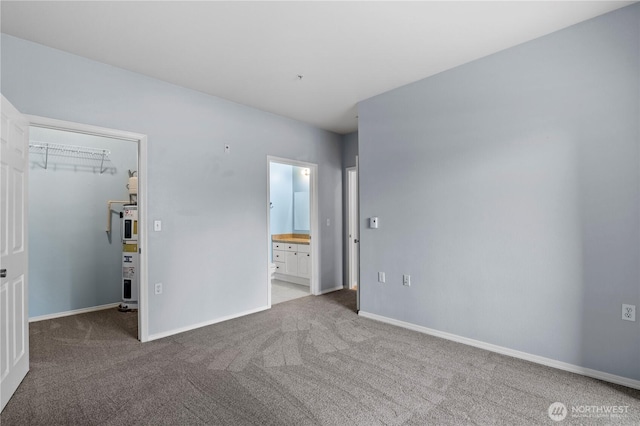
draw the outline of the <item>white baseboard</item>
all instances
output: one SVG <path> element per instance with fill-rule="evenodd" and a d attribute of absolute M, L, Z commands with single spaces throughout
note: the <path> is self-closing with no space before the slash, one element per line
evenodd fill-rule
<path fill-rule="evenodd" d="M 341 290 L 344 288 L 342 285 L 323 290 L 318 293 L 318 295 L 321 295 L 336 291 Z"/>
<path fill-rule="evenodd" d="M 436 330 L 394 319 L 363 311 L 359 311 L 360 316 L 426 334 L 438 337 L 487 350 L 493 352 L 551 367 L 585 376 L 636 389 L 640 389 L 640 380 L 636 380 L 600 371 L 587 368 L 540 356 L 504 347 L 472 339 L 449 333 Z"/>
<path fill-rule="evenodd" d="M 43 315 L 29 318 L 29 322 L 35 322 L 52 319 L 74 315 L 97 311 L 102 310 L 114 308 L 119 306 L 120 302 L 91 307 L 84 308 L 68 311 L 57 313 Z"/>
<path fill-rule="evenodd" d="M 269 306 L 265 306 L 259 308 L 211 320 L 192 325 L 171 330 L 164 332 L 153 334 L 148 336 L 148 341 L 156 340 L 192 330 L 226 321 L 240 317 L 260 312 L 271 308 Z"/>

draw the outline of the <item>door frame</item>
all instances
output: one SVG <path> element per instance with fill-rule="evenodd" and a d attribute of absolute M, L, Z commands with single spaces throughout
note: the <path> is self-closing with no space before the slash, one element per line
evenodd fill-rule
<path fill-rule="evenodd" d="M 147 213 L 147 136 L 142 134 L 90 125 L 31 115 L 26 115 L 30 126 L 110 138 L 137 143 L 138 153 L 138 195 L 137 200 L 139 220 L 143 224 L 139 229 L 140 272 L 138 319 L 138 340 L 145 342 L 149 341 L 148 304 L 148 286 Z"/>
<path fill-rule="evenodd" d="M 347 179 L 347 266 L 348 288 L 353 290 L 355 282 L 359 288 L 359 252 L 357 244 L 352 240 L 359 239 L 358 208 L 358 179 L 357 166 L 345 168 Z M 355 236 L 351 236 L 353 235 L 355 229 Z"/>
<path fill-rule="evenodd" d="M 318 164 L 268 155 L 267 158 L 267 196 L 266 200 L 267 238 L 267 260 L 266 267 L 268 295 L 268 307 L 271 308 L 271 284 L 269 266 L 271 262 L 269 255 L 271 246 L 270 213 L 270 166 L 271 162 L 305 168 L 310 169 L 310 231 L 311 239 L 310 243 L 311 247 L 311 267 L 310 290 L 312 295 L 320 295 L 320 273 L 319 269 L 320 261 L 320 236 L 318 194 Z"/>

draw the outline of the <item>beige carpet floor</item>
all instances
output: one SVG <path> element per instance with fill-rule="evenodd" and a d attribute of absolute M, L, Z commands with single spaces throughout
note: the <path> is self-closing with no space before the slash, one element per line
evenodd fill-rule
<path fill-rule="evenodd" d="M 283 302 L 266 311 L 141 345 L 135 338 L 136 316 L 111 310 L 39 322 L 31 324 L 31 371 L 0 416 L 1 426 L 20 425 L 495 425 L 578 424 L 640 424 L 640 391 L 614 385 L 358 317 L 355 311 L 355 292 L 346 290 Z M 561 401 L 570 411 L 572 406 L 624 406 L 627 411 L 621 418 L 569 417 L 557 424 L 548 417 L 549 405 Z"/>

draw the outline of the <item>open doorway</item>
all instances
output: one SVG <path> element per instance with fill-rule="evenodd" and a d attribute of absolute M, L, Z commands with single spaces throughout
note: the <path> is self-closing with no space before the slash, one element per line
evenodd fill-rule
<path fill-rule="evenodd" d="M 30 121 L 29 154 L 29 241 L 31 245 L 29 256 L 30 289 L 29 294 L 30 322 L 105 309 L 123 309 L 122 316 L 126 316 L 127 331 L 135 338 L 145 341 L 147 333 L 145 296 L 146 288 L 146 253 L 142 251 L 146 242 L 144 214 L 144 169 L 146 150 L 146 138 L 141 135 L 37 117 L 28 117 Z M 138 222 L 129 221 L 129 227 L 125 225 L 127 217 L 134 209 Z M 135 233 L 135 245 L 130 242 Z"/>
<path fill-rule="evenodd" d="M 272 157 L 268 157 L 268 206 L 267 210 L 268 232 L 269 306 L 289 300 L 313 294 L 318 294 L 318 266 L 317 181 L 317 165 L 298 161 Z"/>

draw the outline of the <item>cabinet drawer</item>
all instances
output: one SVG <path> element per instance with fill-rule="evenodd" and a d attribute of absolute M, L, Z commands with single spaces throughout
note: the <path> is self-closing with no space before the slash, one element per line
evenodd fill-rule
<path fill-rule="evenodd" d="M 310 253 L 310 245 L 306 244 L 298 244 L 297 247 L 297 251 L 299 252 L 306 253 Z"/>
<path fill-rule="evenodd" d="M 273 242 L 272 245 L 273 250 L 284 250 L 284 243 Z"/>
<path fill-rule="evenodd" d="M 274 250 L 273 253 L 273 259 L 274 263 L 283 262 L 285 261 L 285 252 L 280 250 Z"/>
<path fill-rule="evenodd" d="M 283 262 L 274 262 L 276 266 L 276 273 L 284 273 L 285 269 L 285 263 Z"/>
<path fill-rule="evenodd" d="M 298 250 L 298 245 L 296 244 L 286 243 L 284 244 L 283 244 L 285 252 L 286 251 L 294 252 Z"/>

